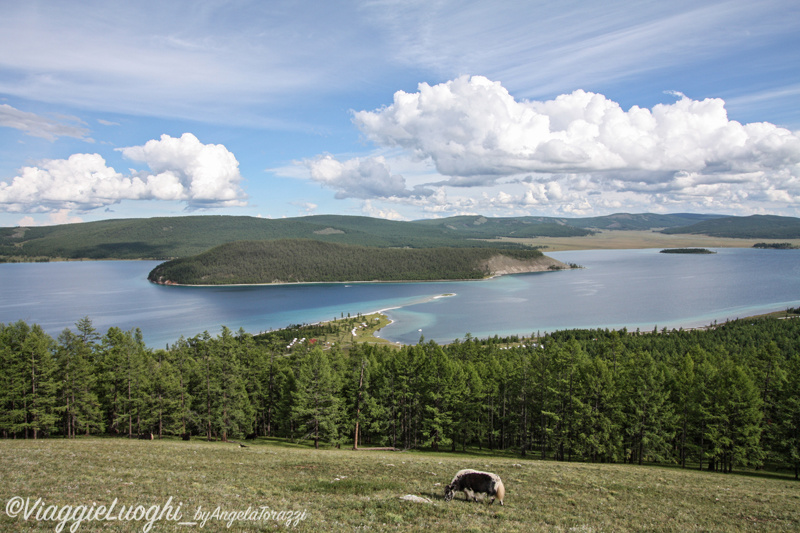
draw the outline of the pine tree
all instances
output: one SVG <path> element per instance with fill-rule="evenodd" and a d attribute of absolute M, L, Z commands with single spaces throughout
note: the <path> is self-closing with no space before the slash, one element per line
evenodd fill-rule
<path fill-rule="evenodd" d="M 476 366 L 471 362 L 462 363 L 460 371 L 453 378 L 453 387 L 450 394 L 453 407 L 454 418 L 453 431 L 453 449 L 460 438 L 462 450 L 466 450 L 466 446 L 473 441 L 480 443 L 486 431 L 481 419 L 483 408 L 481 400 L 484 396 L 484 385 Z"/>
<path fill-rule="evenodd" d="M 197 419 L 196 413 L 193 408 L 192 377 L 197 373 L 195 360 L 193 356 L 192 348 L 182 336 L 177 343 L 171 347 L 168 353 L 171 366 L 174 371 L 177 382 L 175 411 L 174 415 L 175 431 L 181 435 L 189 437 Z"/>
<path fill-rule="evenodd" d="M 365 391 L 361 416 L 360 430 L 362 435 L 360 442 L 372 443 L 377 441 L 384 445 L 388 445 L 390 441 L 389 430 L 391 419 L 389 410 L 380 392 L 383 388 L 383 384 L 385 376 L 384 367 L 381 363 L 387 357 L 392 357 L 393 350 L 385 346 L 377 348 L 373 347 L 366 354 L 367 365 L 365 369 Z"/>
<path fill-rule="evenodd" d="M 145 422 L 147 426 L 155 428 L 155 433 L 160 440 L 165 433 L 172 434 L 179 434 L 185 432 L 181 417 L 182 410 L 181 397 L 180 374 L 171 363 L 172 355 L 164 350 L 157 350 L 148 360 L 149 388 L 148 417 Z"/>
<path fill-rule="evenodd" d="M 619 403 L 619 396 L 614 376 L 613 369 L 605 359 L 598 357 L 584 359 L 580 367 L 583 412 L 582 431 L 580 439 L 586 458 L 593 462 L 613 462 L 619 460 L 622 444 L 622 439 L 619 430 L 622 415 Z"/>
<path fill-rule="evenodd" d="M 697 386 L 694 404 L 696 409 L 696 444 L 699 451 L 699 469 L 703 470 L 706 460 L 708 469 L 713 471 L 716 467 L 715 460 L 719 452 L 718 447 L 717 423 L 719 416 L 717 405 L 717 368 L 720 358 L 717 354 L 710 354 L 703 359 L 696 362 L 695 372 Z"/>
<path fill-rule="evenodd" d="M 269 388 L 270 371 L 267 350 L 264 344 L 257 343 L 253 336 L 240 329 L 237 333 L 236 338 L 238 345 L 239 363 L 242 369 L 243 382 L 248 398 L 252 419 L 248 425 L 253 431 L 248 430 L 248 435 L 266 435 L 267 403 L 267 396 Z"/>
<path fill-rule="evenodd" d="M 779 426 L 774 422 L 778 415 L 780 392 L 788 378 L 787 374 L 783 367 L 783 356 L 777 343 L 773 340 L 757 351 L 755 360 L 750 362 L 748 366 L 752 369 L 751 375 L 755 385 L 759 388 L 759 393 L 763 408 L 761 442 L 765 452 L 776 451 L 780 448 L 781 436 Z M 769 459 L 781 462 L 776 456 Z"/>
<path fill-rule="evenodd" d="M 695 361 L 691 354 L 687 352 L 678 362 L 674 377 L 673 401 L 672 402 L 675 407 L 676 421 L 676 429 L 678 456 L 678 462 L 684 469 L 692 449 L 693 435 L 697 424 L 698 408 L 697 401 L 698 389 L 698 383 L 695 371 Z"/>
<path fill-rule="evenodd" d="M 486 428 L 486 435 L 487 445 L 490 450 L 494 450 L 499 433 L 497 428 L 498 410 L 498 404 L 500 367 L 495 353 L 492 353 L 488 358 L 479 365 L 480 371 L 480 378 L 483 385 L 483 393 L 480 404 L 483 410 L 481 425 Z"/>
<path fill-rule="evenodd" d="M 552 379 L 549 394 L 552 399 L 552 411 L 547 412 L 552 428 L 552 438 L 556 459 L 561 460 L 571 460 L 575 449 L 575 429 L 583 406 L 577 393 L 579 389 L 578 370 L 580 363 L 586 356 L 580 344 L 575 338 L 565 343 L 548 343 L 546 350 L 550 350 L 553 363 L 552 370 Z"/>
<path fill-rule="evenodd" d="M 431 447 L 434 451 L 438 451 L 440 446 L 446 446 L 451 444 L 452 428 L 453 423 L 452 400 L 454 392 L 453 383 L 457 371 L 452 361 L 447 358 L 441 347 L 431 341 L 423 346 L 417 346 L 417 352 L 421 362 L 419 373 L 421 377 L 420 386 L 420 401 L 422 408 L 421 431 L 423 440 L 422 445 Z"/>
<path fill-rule="evenodd" d="M 22 321 L 15 324 L 3 325 L 0 334 L 2 345 L 0 349 L 0 360 L 3 370 L 0 374 L 0 423 L 5 437 L 18 437 L 25 424 L 26 411 L 23 399 L 27 390 L 25 375 L 27 371 L 23 351 L 23 346 L 26 338 L 30 331 L 30 327 Z"/>
<path fill-rule="evenodd" d="M 320 440 L 326 440 L 330 442 L 337 442 L 339 435 L 339 429 L 337 423 L 341 416 L 340 411 L 340 399 L 338 395 L 338 381 L 323 351 L 318 347 L 314 347 L 300 359 L 296 379 L 296 389 L 293 394 L 292 417 L 297 425 L 304 428 L 304 438 L 311 438 L 314 442 L 315 448 L 319 448 Z"/>
<path fill-rule="evenodd" d="M 54 410 L 56 401 L 57 385 L 55 379 L 55 362 L 53 358 L 53 352 L 54 342 L 42 329 L 39 325 L 34 325 L 24 342 L 23 349 L 26 365 L 26 374 L 29 378 L 25 404 L 26 408 L 26 434 L 35 439 L 42 433 L 49 434 L 54 430 L 58 417 Z"/>
<path fill-rule="evenodd" d="M 0 362 L 3 368 L 0 395 L 0 427 L 6 436 L 12 435 L 35 439 L 54 430 L 57 419 L 55 408 L 56 397 L 55 364 L 52 353 L 53 341 L 42 329 L 39 325 L 28 326 L 24 321 L 6 326 L 0 325 Z"/>
<path fill-rule="evenodd" d="M 144 430 L 143 423 L 147 425 L 147 431 L 151 429 L 144 418 L 148 418 L 148 383 L 147 367 L 148 355 L 139 330 L 123 331 L 116 327 L 111 327 L 103 338 L 102 347 L 102 366 L 105 377 L 104 402 L 107 412 L 106 418 L 113 432 L 127 434 L 129 438 L 139 434 Z"/>
<path fill-rule="evenodd" d="M 266 348 L 268 361 L 264 361 L 263 373 L 261 378 L 263 391 L 262 397 L 263 435 L 272 436 L 276 433 L 279 419 L 287 420 L 291 417 L 283 417 L 279 415 L 284 379 L 286 375 L 285 360 L 282 356 L 284 349 L 278 338 L 269 343 Z"/>
<path fill-rule="evenodd" d="M 800 354 L 794 352 L 787 361 L 787 378 L 779 393 L 775 417 L 772 422 L 776 427 L 778 456 L 781 464 L 793 469 L 795 478 L 800 480 Z"/>
<path fill-rule="evenodd" d="M 353 450 L 358 450 L 359 439 L 361 430 L 362 415 L 367 401 L 369 388 L 370 376 L 368 367 L 369 362 L 366 356 L 362 351 L 364 349 L 363 345 L 356 345 L 350 350 L 351 366 L 348 373 L 344 390 L 347 408 L 350 412 L 352 417 L 353 435 Z"/>
<path fill-rule="evenodd" d="M 625 397 L 624 408 L 627 454 L 629 460 L 641 464 L 645 461 L 660 461 L 667 456 L 668 446 L 671 439 L 672 415 L 671 405 L 668 401 L 669 394 L 665 387 L 664 371 L 648 352 L 636 352 L 628 359 L 625 374 Z"/>
<path fill-rule="evenodd" d="M 17 362 L 17 358 L 11 347 L 9 339 L 9 333 L 10 327 L 0 322 L 0 366 L 3 370 L 0 374 L 0 430 L 3 438 L 8 438 L 13 435 L 12 426 L 15 422 L 13 413 L 16 403 L 16 398 L 14 392 L 14 385 L 17 373 L 13 370 Z"/>
<path fill-rule="evenodd" d="M 215 367 L 219 373 L 211 379 L 216 379 L 218 394 L 212 400 L 217 416 L 223 442 L 227 440 L 229 435 L 245 435 L 251 433 L 253 422 L 253 411 L 242 374 L 242 368 L 239 361 L 239 347 L 238 342 L 227 327 L 223 327 L 221 334 L 212 343 L 211 356 L 216 359 Z"/>
<path fill-rule="evenodd" d="M 197 379 L 198 383 L 194 393 L 195 407 L 201 421 L 200 430 L 206 434 L 206 439 L 210 441 L 214 439 L 220 425 L 219 417 L 216 408 L 216 400 L 220 392 L 218 379 L 219 373 L 219 359 L 211 345 L 211 335 L 206 331 L 201 335 L 197 335 L 189 340 L 189 344 L 193 350 L 196 363 Z"/>
<path fill-rule="evenodd" d="M 80 430 L 87 436 L 93 431 L 102 431 L 104 427 L 101 405 L 96 391 L 98 376 L 96 358 L 97 347 L 89 320 L 79 322 L 80 328 L 77 334 L 66 328 L 58 338 L 57 359 L 59 368 L 58 372 L 62 380 L 59 395 L 59 408 L 64 415 L 65 431 L 66 436 L 75 437 Z"/>
<path fill-rule="evenodd" d="M 753 381 L 741 367 L 728 358 L 721 368 L 718 376 L 720 393 L 718 397 L 720 411 L 719 430 L 722 466 L 724 471 L 731 472 L 734 465 L 748 465 L 759 466 L 764 458 L 760 447 L 761 425 L 763 414 L 763 404 L 758 389 Z"/>

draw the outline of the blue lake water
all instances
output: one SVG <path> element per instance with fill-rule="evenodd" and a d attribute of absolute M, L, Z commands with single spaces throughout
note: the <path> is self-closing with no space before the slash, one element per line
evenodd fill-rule
<path fill-rule="evenodd" d="M 576 270 L 515 275 L 468 282 L 322 284 L 231 287 L 181 287 L 153 285 L 145 277 L 158 261 L 119 261 L 0 264 L 0 323 L 20 321 L 39 324 L 54 337 L 86 315 L 91 318 L 96 329 L 103 334 L 109 327 L 140 328 L 149 347 L 160 347 L 205 331 L 215 336 L 223 326 L 255 333 L 299 323 L 309 323 L 384 309 L 395 322 L 380 332 L 385 339 L 414 344 L 421 336 L 444 343 L 469 333 L 476 337 L 532 333 L 574 328 L 623 328 L 646 330 L 707 325 L 712 322 L 800 306 L 800 250 L 718 249 L 715 255 L 660 254 L 657 250 L 617 250 L 553 252 L 549 256 L 586 267 Z"/>

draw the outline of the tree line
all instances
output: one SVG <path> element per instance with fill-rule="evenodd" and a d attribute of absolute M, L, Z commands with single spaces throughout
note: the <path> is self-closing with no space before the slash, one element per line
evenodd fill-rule
<path fill-rule="evenodd" d="M 705 330 L 636 332 L 605 330 L 568 330 L 524 339 L 466 338 L 444 346 L 424 339 L 412 346 L 358 344 L 329 346 L 303 335 L 303 327 L 255 336 L 223 328 L 217 337 L 206 334 L 180 340 L 163 350 L 145 347 L 140 330 L 123 331 L 114 326 L 101 336 L 86 317 L 53 340 L 38 326 L 20 322 L 0 326 L 0 435 L 5 438 L 75 437 L 82 435 L 193 435 L 212 440 L 264 436 L 336 445 L 362 445 L 456 451 L 479 448 L 560 461 L 663 463 L 728 472 L 743 466 L 800 470 L 800 320 L 738 320 Z M 339 327 L 350 328 L 362 319 L 344 319 Z"/>

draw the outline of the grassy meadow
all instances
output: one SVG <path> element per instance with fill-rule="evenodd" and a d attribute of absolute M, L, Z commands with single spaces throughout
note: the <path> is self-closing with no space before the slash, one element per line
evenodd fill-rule
<path fill-rule="evenodd" d="M 773 239 L 713 237 L 708 235 L 682 234 L 669 235 L 649 230 L 604 230 L 590 236 L 560 237 L 512 238 L 505 237 L 501 240 L 539 247 L 545 252 L 575 250 L 606 249 L 634 249 L 698 247 L 713 248 L 751 248 L 755 244 L 761 242 L 771 243 L 788 242 L 795 246 L 800 246 L 800 239 Z"/>
<path fill-rule="evenodd" d="M 265 506 L 275 511 L 306 513 L 291 529 L 298 531 L 579 531 L 800 531 L 800 484 L 790 478 L 769 474 L 722 474 L 663 467 L 552 462 L 475 453 L 398 452 L 311 448 L 305 445 L 260 439 L 246 444 L 181 440 L 145 441 L 110 438 L 81 438 L 74 440 L 0 440 L 0 494 L 5 511 L 0 514 L 0 531 L 56 530 L 57 523 L 8 517 L 8 502 L 15 497 L 42 498 L 47 506 L 109 505 L 117 498 L 119 506 L 163 506 L 172 496 L 174 508 L 180 503 L 181 520 L 154 520 L 151 531 L 266 531 L 287 529 L 285 522 L 275 519 L 252 521 L 234 518 L 229 529 L 225 520 L 210 518 L 202 526 L 196 511 L 211 512 L 218 506 L 224 514 Z M 499 473 L 506 486 L 505 506 L 465 502 L 461 493 L 450 503 L 443 502 L 443 490 L 457 469 L 474 468 Z M 83 522 L 77 531 L 144 531 L 144 521 Z M 405 494 L 428 498 L 431 504 L 400 500 Z M 195 526 L 178 524 L 195 521 Z"/>

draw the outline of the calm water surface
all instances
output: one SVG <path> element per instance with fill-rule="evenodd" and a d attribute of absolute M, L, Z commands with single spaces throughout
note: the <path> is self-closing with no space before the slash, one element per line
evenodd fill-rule
<path fill-rule="evenodd" d="M 150 284 L 145 278 L 158 261 L 74 262 L 0 265 L 0 323 L 22 320 L 39 324 L 54 337 L 85 315 L 102 334 L 112 325 L 124 329 L 141 328 L 148 346 L 157 347 L 206 331 L 215 336 L 223 325 L 256 333 L 299 323 L 309 323 L 384 309 L 394 322 L 380 333 L 392 342 L 415 343 L 421 336 L 444 343 L 469 333 L 477 337 L 551 331 L 560 329 L 593 327 L 643 329 L 699 326 L 726 319 L 800 306 L 800 250 L 718 249 L 715 255 L 660 254 L 657 250 L 632 250 L 553 252 L 552 257 L 586 267 L 579 270 L 526 274 L 469 282 L 319 284 L 280 286 L 213 287 L 167 287 Z"/>

